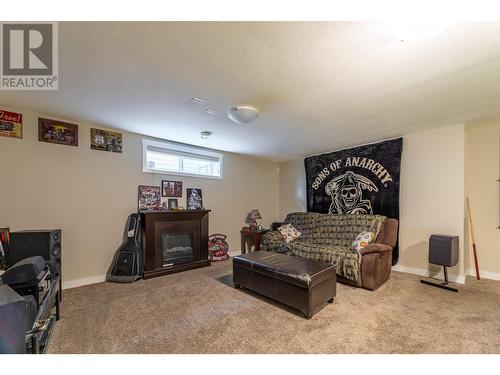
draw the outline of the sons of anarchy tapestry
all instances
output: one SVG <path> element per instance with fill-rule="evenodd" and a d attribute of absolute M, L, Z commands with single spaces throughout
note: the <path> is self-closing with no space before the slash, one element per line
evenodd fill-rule
<path fill-rule="evenodd" d="M 402 138 L 386 141 L 310 157 L 305 159 L 307 191 L 307 212 L 313 212 L 339 214 L 378 214 L 399 220 L 399 191 L 400 165 L 402 149 Z M 397 246 L 393 252 L 393 265 L 398 261 L 398 251 Z"/>

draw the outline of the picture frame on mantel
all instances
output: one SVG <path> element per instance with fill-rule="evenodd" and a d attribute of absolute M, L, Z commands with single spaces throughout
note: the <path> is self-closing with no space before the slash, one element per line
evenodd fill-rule
<path fill-rule="evenodd" d="M 182 197 L 182 183 L 183 182 L 179 181 L 161 180 L 162 193 L 162 197 L 171 197 L 178 198 Z"/>
<path fill-rule="evenodd" d="M 186 196 L 187 202 L 187 209 L 190 210 L 204 210 L 202 196 L 202 190 L 197 188 L 189 188 L 188 187 Z"/>
<path fill-rule="evenodd" d="M 154 186 L 140 185 L 138 188 L 138 211 L 146 211 L 159 210 L 161 207 L 161 201 L 160 186 Z"/>
<path fill-rule="evenodd" d="M 169 198 L 168 201 L 167 209 L 170 210 L 178 210 L 178 199 L 176 198 Z"/>

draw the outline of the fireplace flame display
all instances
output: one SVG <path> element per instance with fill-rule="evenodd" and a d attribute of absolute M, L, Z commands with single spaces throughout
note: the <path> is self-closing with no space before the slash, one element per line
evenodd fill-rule
<path fill-rule="evenodd" d="M 169 267 L 174 265 L 193 261 L 194 260 L 193 235 L 190 233 L 168 233 L 161 236 L 163 259 L 163 267 Z"/>

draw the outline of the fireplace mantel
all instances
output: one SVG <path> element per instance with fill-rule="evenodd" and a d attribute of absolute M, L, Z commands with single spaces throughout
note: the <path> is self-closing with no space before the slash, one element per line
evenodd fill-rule
<path fill-rule="evenodd" d="M 145 257 L 144 270 L 144 279 L 211 265 L 208 259 L 208 231 L 209 223 L 208 219 L 210 210 L 179 210 L 177 211 L 141 211 L 140 213 L 142 220 L 142 244 Z M 177 264 L 165 264 L 165 241 L 162 240 L 166 236 L 171 236 L 177 234 L 190 234 L 192 239 L 192 260 L 187 261 Z"/>

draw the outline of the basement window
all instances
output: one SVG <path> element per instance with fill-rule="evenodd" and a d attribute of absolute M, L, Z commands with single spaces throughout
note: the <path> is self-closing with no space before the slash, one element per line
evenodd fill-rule
<path fill-rule="evenodd" d="M 175 175 L 222 179 L 223 163 L 223 154 L 192 146 L 179 144 L 170 142 L 161 142 L 143 139 L 142 141 L 143 147 L 143 171 L 151 173 L 162 173 L 171 175 Z"/>

